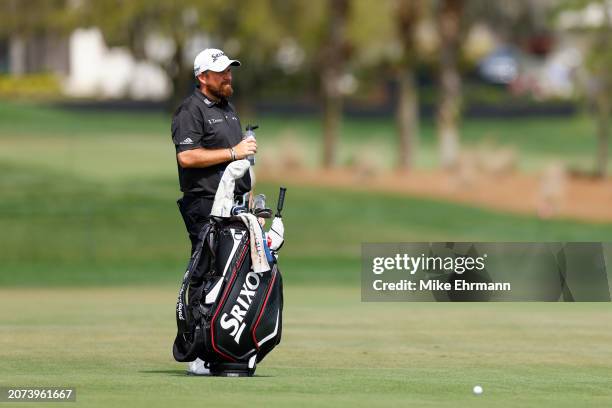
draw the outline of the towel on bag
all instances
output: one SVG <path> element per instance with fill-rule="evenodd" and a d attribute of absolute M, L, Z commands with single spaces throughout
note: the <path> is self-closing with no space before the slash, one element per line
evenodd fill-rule
<path fill-rule="evenodd" d="M 222 176 L 215 198 L 211 212 L 211 216 L 222 217 L 231 217 L 231 208 L 235 205 L 234 198 L 235 180 L 241 178 L 250 167 L 250 161 L 242 159 L 232 162 L 226 168 Z M 260 225 L 257 219 L 253 214 L 247 213 L 237 215 L 249 230 L 252 263 L 254 272 L 267 272 L 271 270 L 270 266 L 265 253 L 263 233 Z"/>
<path fill-rule="evenodd" d="M 247 213 L 243 213 L 238 215 L 238 216 L 247 227 L 249 229 L 250 237 L 250 245 L 253 271 L 257 273 L 263 272 L 267 272 L 271 270 L 269 263 L 267 259 L 264 247 L 263 234 L 261 227 L 257 219 L 253 214 Z"/>
<path fill-rule="evenodd" d="M 231 209 L 234 205 L 234 198 L 235 180 L 241 178 L 249 168 L 250 164 L 248 160 L 245 159 L 232 162 L 226 167 L 216 192 L 211 214 L 212 216 L 221 217 L 231 217 Z"/>

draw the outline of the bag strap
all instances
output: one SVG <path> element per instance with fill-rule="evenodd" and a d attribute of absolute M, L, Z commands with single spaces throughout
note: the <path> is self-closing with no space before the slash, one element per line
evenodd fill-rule
<path fill-rule="evenodd" d="M 187 294 L 190 281 L 200 261 L 204 246 L 207 240 L 207 237 L 213 228 L 213 224 L 210 222 L 204 225 L 198 236 L 198 241 L 189 261 L 187 269 L 183 277 L 182 283 L 178 294 L 176 310 L 176 314 L 177 326 L 180 332 L 188 332 L 190 328 L 189 325 L 191 316 L 188 313 Z"/>
<path fill-rule="evenodd" d="M 189 261 L 187 269 L 183 277 L 182 283 L 178 293 L 176 309 L 177 335 L 174 342 L 173 353 L 175 359 L 182 362 L 187 361 L 192 361 L 197 357 L 198 345 L 202 340 L 202 331 L 197 318 L 191 315 L 192 310 L 187 303 L 187 294 L 191 278 L 199 263 L 202 256 L 204 246 L 209 240 L 209 236 L 214 230 L 214 223 L 211 221 L 204 225 L 198 236 L 198 241 Z M 214 255 L 213 244 L 209 243 L 204 255 Z"/>

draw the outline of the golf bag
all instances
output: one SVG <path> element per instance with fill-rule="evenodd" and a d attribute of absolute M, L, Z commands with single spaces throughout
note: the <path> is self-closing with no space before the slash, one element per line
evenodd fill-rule
<path fill-rule="evenodd" d="M 228 218 L 212 217 L 200 232 L 197 245 L 191 257 L 179 291 L 176 309 L 176 317 L 178 332 L 173 345 L 173 355 L 176 361 L 189 362 L 199 358 L 206 362 L 212 375 L 233 376 L 250 376 L 254 374 L 256 365 L 280 342 L 282 327 L 283 292 L 281 275 L 274 256 L 270 271 L 255 273 L 252 268 L 250 235 L 249 230 L 239 217 L 232 216 Z"/>

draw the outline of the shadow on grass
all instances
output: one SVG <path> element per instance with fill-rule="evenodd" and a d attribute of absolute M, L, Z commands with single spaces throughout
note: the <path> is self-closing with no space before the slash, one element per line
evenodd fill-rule
<path fill-rule="evenodd" d="M 139 371 L 139 373 L 148 374 L 162 374 L 174 376 L 184 376 L 186 377 L 191 375 L 188 375 L 186 369 L 175 369 L 173 370 L 143 370 Z"/>
<path fill-rule="evenodd" d="M 172 370 L 142 370 L 138 373 L 149 374 L 159 374 L 171 376 L 192 377 L 203 377 L 224 378 L 248 378 L 246 377 L 220 377 L 222 376 L 217 377 L 209 375 L 198 375 L 188 374 L 186 370 L 176 369 Z M 261 375 L 255 374 L 252 378 L 269 378 L 274 377 L 269 375 Z"/>

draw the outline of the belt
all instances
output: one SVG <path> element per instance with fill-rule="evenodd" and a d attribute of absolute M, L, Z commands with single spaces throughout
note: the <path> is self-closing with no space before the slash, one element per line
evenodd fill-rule
<path fill-rule="evenodd" d="M 191 199 L 201 198 L 209 200 L 214 200 L 214 197 L 211 197 L 202 192 L 184 192 L 183 195 L 186 198 L 193 198 Z"/>
<path fill-rule="evenodd" d="M 212 197 L 208 196 L 203 193 L 195 192 L 185 192 L 184 194 L 183 192 L 183 197 L 189 199 L 203 199 L 211 201 L 214 201 L 214 197 Z M 241 201 L 242 199 L 242 195 L 235 195 L 234 197 L 234 201 L 238 200 Z"/>

